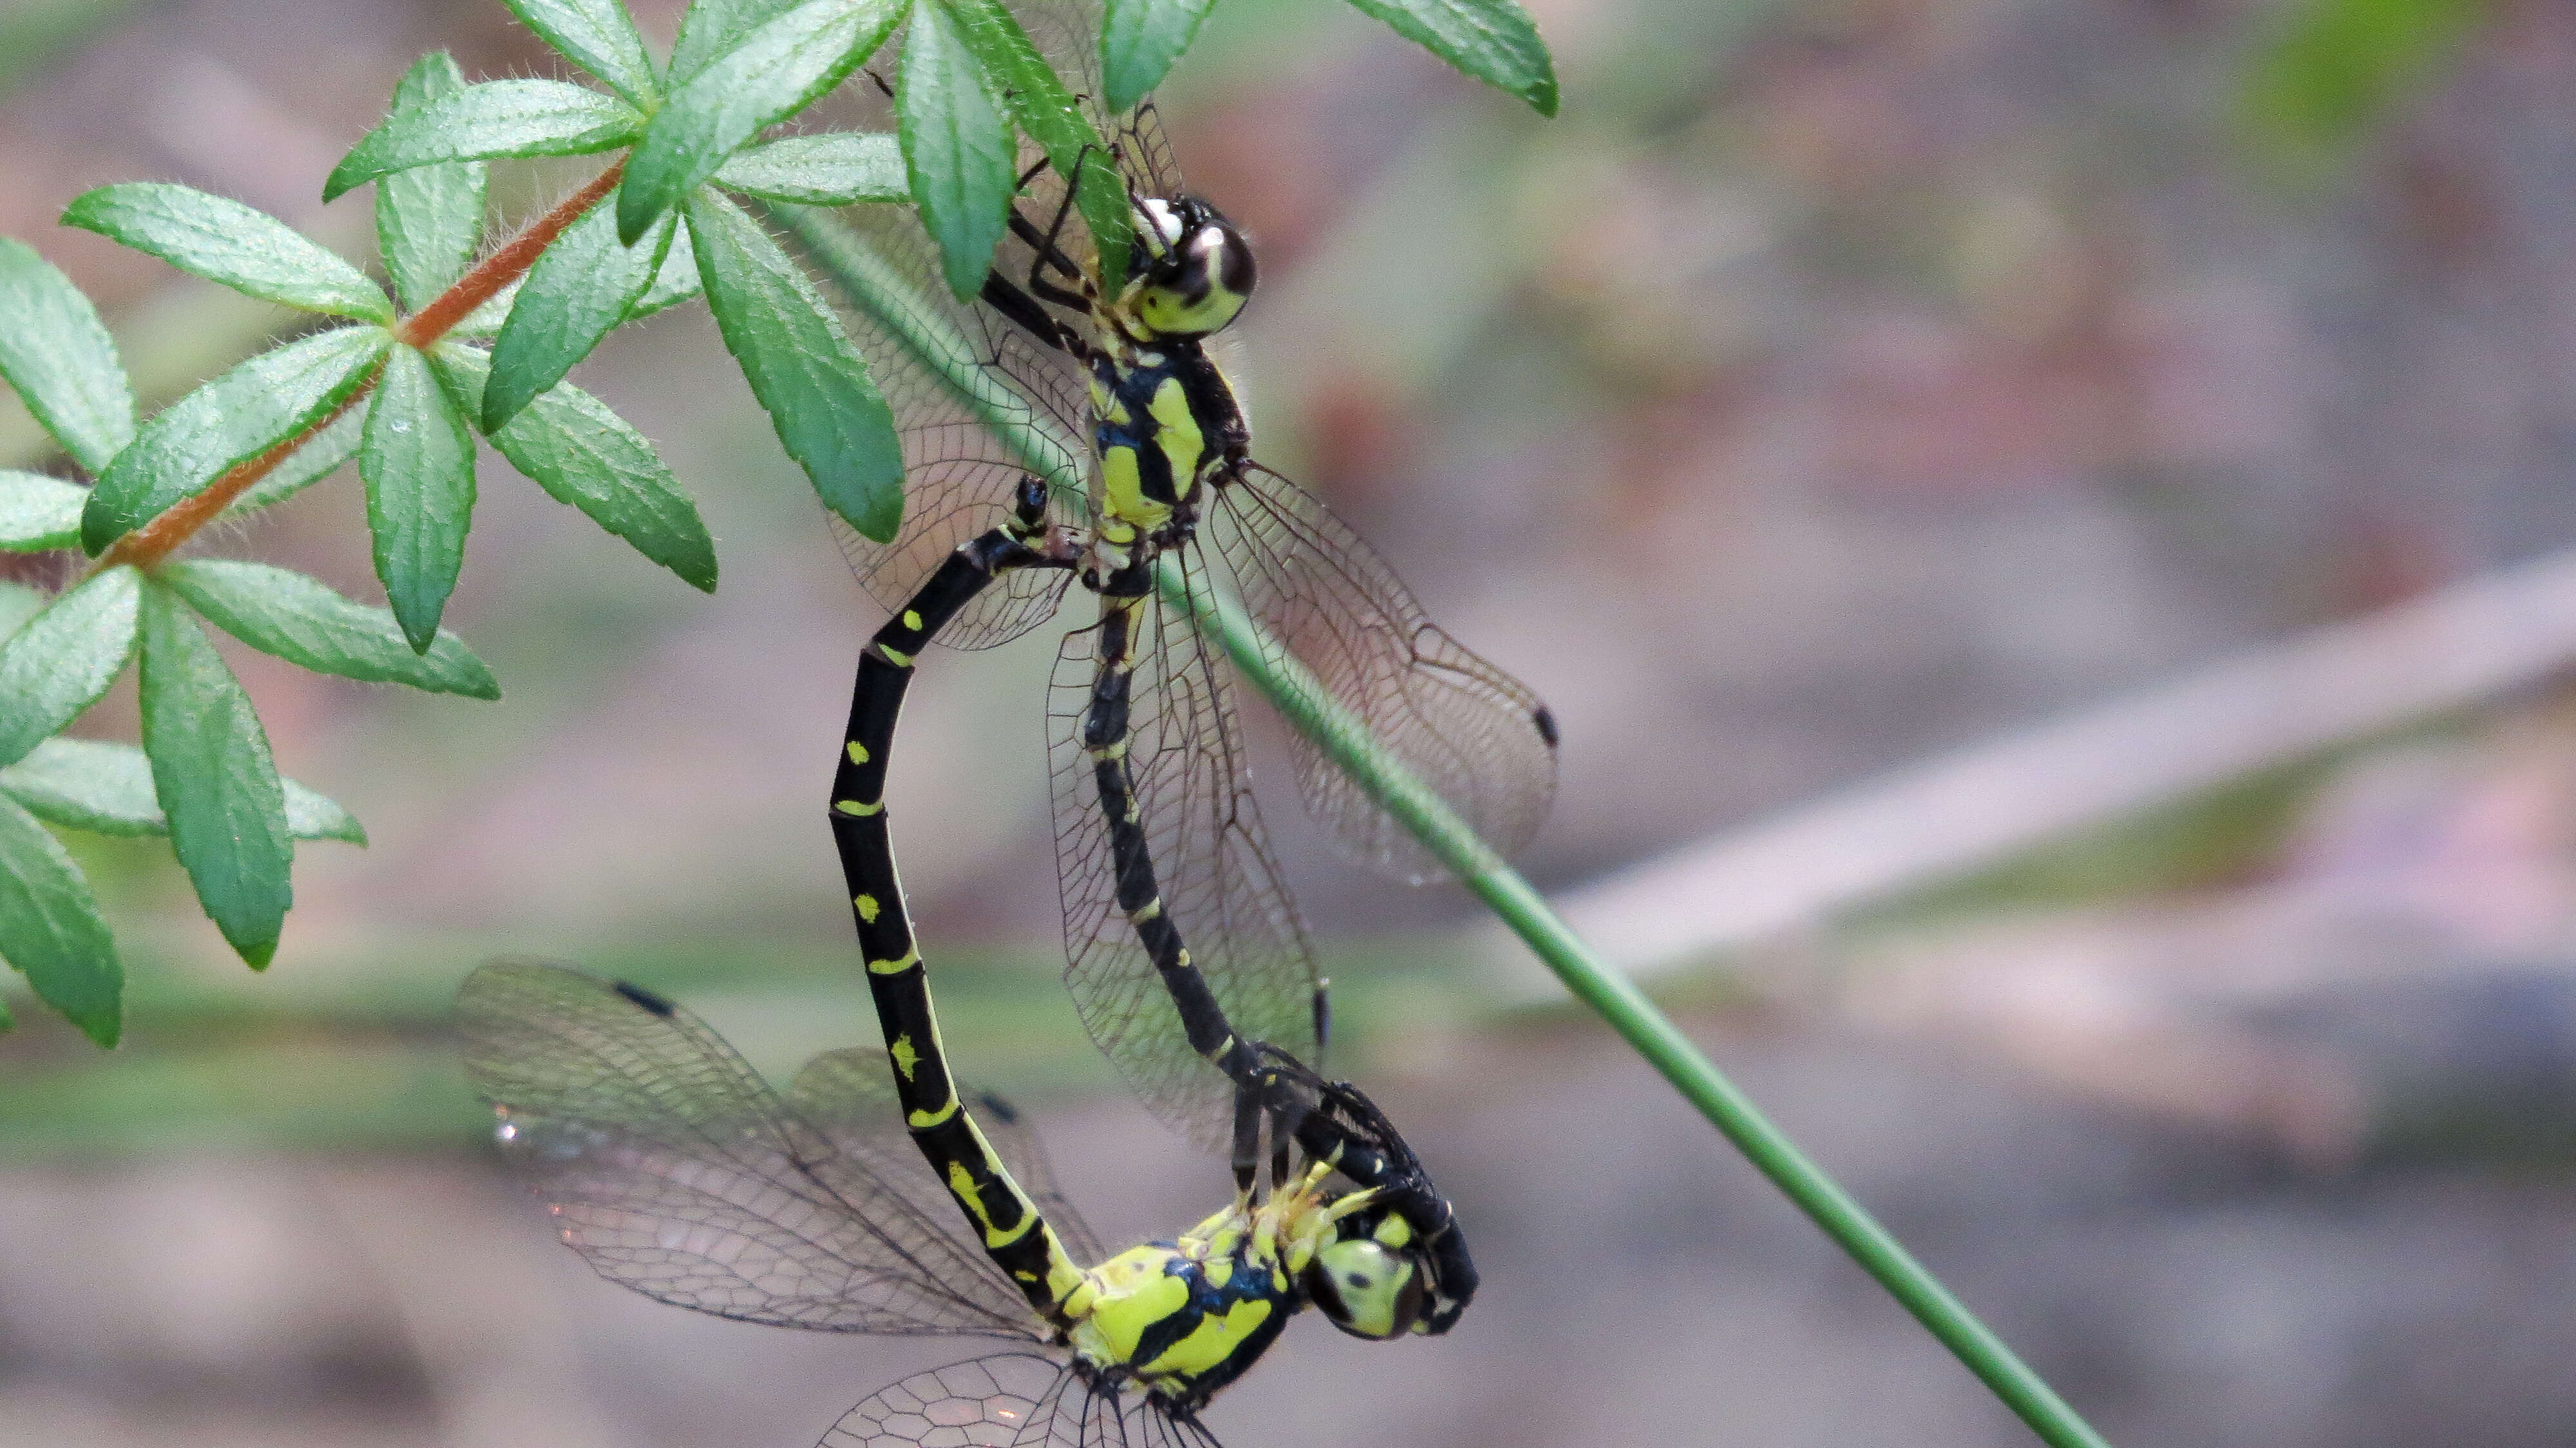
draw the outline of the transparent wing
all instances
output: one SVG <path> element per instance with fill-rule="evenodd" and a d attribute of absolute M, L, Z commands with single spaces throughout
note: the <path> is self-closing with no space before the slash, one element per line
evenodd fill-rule
<path fill-rule="evenodd" d="M 1145 828 L 1162 904 L 1237 1035 L 1270 1043 L 1311 1064 L 1319 1061 L 1314 1002 L 1321 985 L 1305 933 L 1271 857 L 1252 794 L 1230 702 L 1202 638 L 1186 621 L 1149 602 L 1137 614 L 1128 759 L 1138 817 Z M 1066 981 L 1088 1031 L 1151 1110 L 1195 1143 L 1222 1154 L 1230 1148 L 1234 1087 L 1191 1049 L 1181 1017 L 1133 926 L 1119 908 L 1110 834 L 1081 727 L 1100 661 L 1097 625 L 1068 635 L 1051 684 L 1049 718 L 1055 825 L 1068 954 Z"/>
<path fill-rule="evenodd" d="M 1217 1440 L 1193 1417 L 1174 1413 L 1163 1401 L 1141 1392 L 1120 1393 L 1090 1381 L 1076 1369 L 1034 1354 L 999 1354 L 914 1375 L 866 1400 L 846 1414 L 820 1441 L 816 1448 L 1218 1448 Z"/>
<path fill-rule="evenodd" d="M 798 1071 L 785 1099 L 797 1116 L 821 1129 L 844 1153 L 866 1163 L 903 1190 L 929 1216 L 956 1212 L 954 1200 L 922 1171 L 897 1169 L 918 1159 L 918 1152 L 902 1123 L 884 1052 L 868 1048 L 844 1048 L 819 1054 Z M 1079 1262 L 1091 1266 L 1105 1257 L 1096 1236 L 1058 1189 L 1040 1139 L 1003 1097 L 961 1087 L 977 1122 L 1008 1169 Z"/>
<path fill-rule="evenodd" d="M 695 1017 L 640 990 L 538 962 L 493 962 L 472 973 L 459 994 L 459 1014 L 470 1080 L 501 1114 L 504 1147 L 548 1204 L 564 1240 L 603 1276 L 665 1302 L 742 1320 L 831 1331 L 919 1334 L 974 1333 L 1042 1340 L 1020 1294 L 979 1249 L 958 1239 L 866 1161 L 841 1152 L 827 1135 L 791 1112 L 732 1049 Z"/>
<path fill-rule="evenodd" d="M 1507 854 L 1528 843 L 1550 808 L 1557 780 L 1553 721 L 1529 688 L 1466 648 L 1434 624 L 1376 551 L 1314 498 L 1283 477 L 1257 465 L 1216 489 L 1218 503 L 1201 530 L 1221 556 L 1244 605 L 1329 694 L 1366 723 L 1400 760 L 1495 848 Z M 1309 811 L 1330 826 L 1345 849 L 1373 865 L 1417 882 L 1440 877 L 1442 868 L 1302 733 L 1297 739 L 1299 789 Z"/>
<path fill-rule="evenodd" d="M 981 305 L 960 304 L 941 278 L 935 247 L 909 206 L 869 205 L 842 209 L 837 215 L 865 252 L 858 260 L 865 285 L 842 287 L 851 332 L 896 417 L 907 469 L 904 519 L 892 544 L 878 544 L 832 516 L 833 532 L 864 587 L 888 611 L 901 607 L 955 547 L 1008 519 L 1023 476 L 1045 477 L 1070 508 L 1069 485 L 1089 473 L 1086 383 L 1078 365 Z M 1061 569 L 1023 569 L 1007 573 L 974 599 L 938 637 L 944 643 L 970 650 L 1009 641 L 1053 614 L 1069 575 Z"/>

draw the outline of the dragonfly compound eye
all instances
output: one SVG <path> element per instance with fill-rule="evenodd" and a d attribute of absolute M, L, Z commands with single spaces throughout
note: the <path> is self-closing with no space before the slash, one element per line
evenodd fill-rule
<path fill-rule="evenodd" d="M 1317 1252 L 1304 1273 L 1309 1296 L 1333 1325 L 1352 1336 L 1375 1340 L 1398 1337 L 1410 1331 L 1424 1308 L 1423 1274 L 1414 1258 L 1365 1236 L 1330 1243 Z"/>
<path fill-rule="evenodd" d="M 1145 219 L 1164 239 L 1165 251 L 1148 264 L 1135 297 L 1135 313 L 1154 333 L 1169 337 L 1201 337 L 1226 327 L 1240 313 L 1258 278 L 1252 250 L 1240 230 L 1205 202 L 1186 197 L 1177 203 L 1144 202 Z"/>

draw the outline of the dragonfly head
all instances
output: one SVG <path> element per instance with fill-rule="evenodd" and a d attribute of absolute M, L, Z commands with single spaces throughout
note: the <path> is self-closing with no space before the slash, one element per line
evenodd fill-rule
<path fill-rule="evenodd" d="M 1209 203 L 1189 196 L 1167 200 L 1152 197 L 1137 203 L 1142 243 L 1134 252 L 1133 275 L 1123 299 L 1126 309 L 1154 336 L 1192 339 L 1214 333 L 1234 321 L 1248 299 L 1258 278 L 1253 253 L 1241 232 Z"/>
<path fill-rule="evenodd" d="M 1335 1224 L 1336 1236 L 1316 1251 L 1305 1268 L 1303 1284 L 1310 1299 L 1334 1326 L 1353 1336 L 1374 1340 L 1392 1339 L 1412 1331 L 1425 1310 L 1429 1267 L 1408 1223 L 1390 1211 L 1371 1210 L 1344 1217 Z"/>

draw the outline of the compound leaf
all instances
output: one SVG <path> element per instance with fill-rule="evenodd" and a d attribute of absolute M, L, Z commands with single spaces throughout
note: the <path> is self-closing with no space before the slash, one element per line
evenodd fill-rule
<path fill-rule="evenodd" d="M 727 159 L 765 127 L 788 118 L 833 87 L 880 45 L 904 11 L 904 0 L 810 0 L 763 23 L 673 91 L 647 127 L 629 159 L 619 190 L 619 236 L 630 244 L 685 195 L 715 174 Z"/>
<path fill-rule="evenodd" d="M 190 876 L 202 906 L 231 946 L 254 969 L 264 968 L 273 956 L 291 898 L 292 842 L 285 819 L 283 794 L 265 734 L 245 692 L 183 604 L 166 589 L 149 585 L 143 590 L 140 706 L 143 744 L 177 857 Z"/>
<path fill-rule="evenodd" d="M 259 456 L 327 416 L 363 384 L 392 339 L 381 327 L 359 326 L 314 335 L 245 361 L 201 386 L 151 418 L 105 471 L 85 503 L 81 542 L 92 555 L 181 500 L 199 492 L 237 464 Z"/>
<path fill-rule="evenodd" d="M 1354 7 L 1392 27 L 1397 33 L 1434 53 L 1463 73 L 1517 97 L 1545 116 L 1554 116 L 1558 106 L 1558 88 L 1551 57 L 1530 16 L 1515 0 L 1350 0 Z"/>
<path fill-rule="evenodd" d="M 494 700 L 500 693 L 488 668 L 456 636 L 441 629 L 427 653 L 416 653 L 391 613 L 352 601 L 309 576 L 264 564 L 233 560 L 194 560 L 165 565 L 153 575 L 205 617 L 250 646 L 313 671 L 376 683 L 399 683 L 426 690 Z"/>
<path fill-rule="evenodd" d="M 436 640 L 439 621 L 460 570 L 476 492 L 472 435 L 455 402 L 437 382 L 423 353 L 408 346 L 396 346 L 388 356 L 384 376 L 368 411 L 360 455 L 375 562 L 393 612 L 415 653 L 428 653 Z"/>
<path fill-rule="evenodd" d="M 177 184 L 138 182 L 100 186 L 74 199 L 61 218 L 62 224 L 92 231 L 161 259 L 180 270 L 249 295 L 302 310 L 388 323 L 395 316 L 391 299 L 358 268 L 270 216 L 244 204 Z"/>
<path fill-rule="evenodd" d="M 556 500 L 576 508 L 652 560 L 703 591 L 713 592 L 718 572 L 714 546 L 695 507 L 646 440 L 605 405 L 571 384 L 562 384 L 537 397 L 505 427 L 488 435 L 491 442 L 513 465 Z M 434 361 L 453 392 L 468 400 L 487 384 L 489 359 L 469 347 L 451 345 L 438 348 Z"/>
<path fill-rule="evenodd" d="M 961 25 L 940 0 L 922 0 L 914 9 L 904 48 L 896 97 L 900 144 L 923 225 L 940 247 L 945 280 L 960 300 L 974 297 L 991 271 L 1016 183 L 1016 139 L 1000 98 L 961 32 Z"/>
<path fill-rule="evenodd" d="M 69 724 L 101 696 L 132 655 L 137 634 L 139 574 L 121 566 L 95 575 L 57 597 L 0 641 L 0 764 L 14 762 Z"/>
<path fill-rule="evenodd" d="M 477 83 L 422 107 L 390 115 L 339 163 L 325 183 L 325 202 L 381 176 L 423 165 L 499 158 L 594 153 L 627 144 L 643 131 L 643 116 L 620 99 L 563 81 L 525 79 Z"/>
<path fill-rule="evenodd" d="M 164 836 L 169 823 L 157 800 L 149 760 L 143 750 L 124 743 L 72 738 L 49 739 L 28 757 L 0 771 L 0 792 L 39 818 L 59 826 L 114 836 Z M 333 839 L 363 846 L 368 842 L 363 828 L 342 806 L 292 779 L 281 777 L 288 831 L 296 840 Z"/>
<path fill-rule="evenodd" d="M 792 260 L 749 215 L 719 195 L 701 190 L 687 199 L 687 215 L 711 311 L 722 335 L 791 457 L 803 467 L 825 504 L 869 538 L 890 542 L 900 521 L 904 464 L 892 414 L 834 312 Z"/>
<path fill-rule="evenodd" d="M 1129 111 L 1157 85 L 1194 38 L 1215 0 L 1107 0 L 1102 23 L 1102 54 L 1106 112 L 1115 116 Z"/>
<path fill-rule="evenodd" d="M 375 217 L 380 249 L 402 308 L 417 312 L 464 275 L 479 250 L 485 217 L 488 184 L 486 164 L 476 160 L 419 167 L 381 177 L 376 190 Z M 392 110 L 398 114 L 423 108 L 466 89 L 460 70 L 445 51 L 422 55 L 396 87 Z"/>
<path fill-rule="evenodd" d="M 646 295 L 671 245 L 676 212 L 631 248 L 618 240 L 614 205 L 604 197 L 557 238 L 530 270 L 492 351 L 492 379 L 482 396 L 479 425 L 487 434 L 503 427 L 531 399 L 558 383 Z"/>
<path fill-rule="evenodd" d="M 0 956 L 26 976 L 33 990 L 101 1047 L 114 1046 L 120 1035 L 122 970 L 110 935 L 84 877 L 62 844 L 27 811 L 6 799 L 0 799 Z"/>
<path fill-rule="evenodd" d="M 516 17 L 567 59 L 639 106 L 655 94 L 654 69 L 641 37 L 621 0 L 504 0 Z"/>
<path fill-rule="evenodd" d="M 765 199 L 784 203 L 838 206 L 867 202 L 900 202 L 912 194 L 898 138 L 894 134 L 833 132 L 785 137 L 738 152 L 719 169 L 714 178 L 718 184 Z"/>
<path fill-rule="evenodd" d="M 13 238 L 0 237 L 0 376 L 17 392 L 35 418 L 78 464 L 95 478 L 135 434 L 135 410 L 130 388 L 112 342 L 90 301 L 31 247 Z"/>
<path fill-rule="evenodd" d="M 80 516 L 88 490 L 78 485 L 41 475 L 0 468 L 0 551 L 28 552 L 67 547 L 77 542 Z"/>

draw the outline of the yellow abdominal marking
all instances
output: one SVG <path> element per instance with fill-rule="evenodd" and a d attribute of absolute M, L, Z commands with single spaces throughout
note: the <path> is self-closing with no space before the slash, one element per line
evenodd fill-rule
<path fill-rule="evenodd" d="M 872 816 L 882 811 L 884 802 L 864 802 L 853 800 L 835 801 L 835 808 L 843 814 L 858 817 Z"/>
<path fill-rule="evenodd" d="M 889 1055 L 900 1074 L 907 1081 L 912 1080 L 921 1056 L 906 1034 L 899 1036 L 888 1048 Z"/>
<path fill-rule="evenodd" d="M 867 962 L 867 968 L 872 974 L 889 975 L 898 974 L 917 966 L 921 959 L 917 947 L 907 951 L 902 957 L 891 960 L 871 960 Z"/>
<path fill-rule="evenodd" d="M 1159 895 L 1128 915 L 1132 923 L 1139 925 L 1160 917 L 1163 913 Z"/>
<path fill-rule="evenodd" d="M 883 645 L 878 644 L 879 652 L 890 662 L 899 668 L 910 668 L 914 662 L 914 656 Z"/>
<path fill-rule="evenodd" d="M 956 1115 L 959 1109 L 959 1104 L 953 1093 L 941 1107 L 933 1111 L 916 1111 L 908 1114 L 907 1125 L 913 1130 L 924 1130 L 939 1125 Z M 959 1168 L 952 1164 L 952 1174 Z"/>
<path fill-rule="evenodd" d="M 863 765 L 869 761 L 870 755 L 866 747 L 855 739 L 846 744 L 846 752 L 852 763 Z"/>
<path fill-rule="evenodd" d="M 902 615 L 903 626 L 908 630 L 917 631 L 921 629 L 923 622 L 918 612 L 907 608 Z"/>
<path fill-rule="evenodd" d="M 873 923 L 878 919 L 881 909 L 879 903 L 873 895 L 862 894 L 854 897 L 854 907 L 862 921 L 866 923 Z"/>

